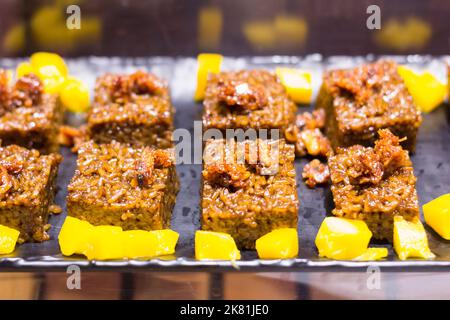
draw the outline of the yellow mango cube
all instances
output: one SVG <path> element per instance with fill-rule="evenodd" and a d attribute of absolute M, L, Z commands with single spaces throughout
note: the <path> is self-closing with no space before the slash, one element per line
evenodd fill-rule
<path fill-rule="evenodd" d="M 359 261 L 371 261 L 380 260 L 387 257 L 388 255 L 388 249 L 386 248 L 379 248 L 371 247 L 373 248 L 368 248 L 364 253 L 354 259 L 354 260 Z"/>
<path fill-rule="evenodd" d="M 284 259 L 293 258 L 297 256 L 299 251 L 298 242 L 298 236 L 297 229 L 293 228 L 280 228 L 272 231 L 268 233 L 256 240 L 256 249 L 258 253 L 259 258 L 264 259 Z"/>
<path fill-rule="evenodd" d="M 125 251 L 125 256 L 129 258 L 148 258 L 172 254 L 175 252 L 175 248 L 178 240 L 179 234 L 176 232 L 169 229 L 164 230 L 151 231 L 135 230 L 124 231 Z"/>
<path fill-rule="evenodd" d="M 423 211 L 425 222 L 443 238 L 450 241 L 450 194 L 445 194 L 423 205 Z"/>
<path fill-rule="evenodd" d="M 425 72 L 420 75 L 409 68 L 404 66 L 399 66 L 398 71 L 403 80 L 415 103 L 420 110 L 427 113 L 433 110 L 443 102 L 447 94 L 447 88 L 445 84 L 441 82 L 433 75 L 429 72 Z"/>
<path fill-rule="evenodd" d="M 200 231 L 196 231 L 195 238 L 195 255 L 197 260 L 209 259 L 212 260 L 239 260 L 241 257 L 240 252 L 237 248 L 236 244 L 233 238 L 229 234 L 218 232 L 204 231 L 198 230 Z"/>
<path fill-rule="evenodd" d="M 209 73 L 219 73 L 221 68 L 222 59 L 223 59 L 222 55 L 218 54 L 203 53 L 198 55 L 197 60 L 198 65 L 197 78 L 197 85 L 194 98 L 197 101 L 201 101 L 204 97 L 206 86 L 207 81 Z"/>
<path fill-rule="evenodd" d="M 312 84 L 311 75 L 309 72 L 298 69 L 280 67 L 276 69 L 276 74 L 285 88 L 287 93 L 292 100 L 297 103 L 302 104 L 307 104 L 311 103 L 312 93 Z"/>
<path fill-rule="evenodd" d="M 427 236 L 424 228 L 420 220 L 412 221 L 408 221 L 400 216 L 394 216 L 394 248 L 400 260 L 405 260 L 410 257 L 415 258 L 433 259 L 435 256 L 429 249 Z"/>
<path fill-rule="evenodd" d="M 69 75 L 68 68 L 63 58 L 57 54 L 53 53 L 45 52 L 37 52 L 32 54 L 30 58 L 30 62 L 33 68 L 39 69 L 43 67 L 50 66 L 54 66 L 58 71 L 61 76 L 66 77 Z"/>
<path fill-rule="evenodd" d="M 0 226 L 0 254 L 8 254 L 12 253 L 15 249 L 16 244 L 20 233 L 18 230 L 1 225 Z"/>
<path fill-rule="evenodd" d="M 322 223 L 317 234 L 315 242 L 321 257 L 326 257 L 331 259 L 344 260 L 348 260 L 353 259 L 361 255 L 366 251 L 373 233 L 369 229 L 364 221 L 333 217 L 326 217 Z"/>
<path fill-rule="evenodd" d="M 23 63 L 19 63 L 16 69 L 16 74 L 17 78 L 19 78 L 31 73 L 34 73 L 34 70 L 31 64 L 32 63 L 26 62 L 21 62 Z"/>
<path fill-rule="evenodd" d="M 51 94 L 59 94 L 60 90 L 66 79 L 60 72 L 56 66 L 50 65 L 47 65 L 36 68 L 34 66 L 33 69 L 38 77 L 42 80 L 44 87 L 44 92 Z"/>
<path fill-rule="evenodd" d="M 91 234 L 88 242 L 89 246 L 86 252 L 86 255 L 89 260 L 95 259 L 98 260 L 103 260 L 122 259 L 125 255 L 125 243 L 122 228 L 117 226 L 96 226 Z"/>
<path fill-rule="evenodd" d="M 62 254 L 66 256 L 70 256 L 74 254 L 85 254 L 89 247 L 89 242 L 91 234 L 95 228 L 89 222 L 85 221 L 69 216 L 67 216 L 62 227 L 58 237 L 59 243 L 61 250 Z"/>
<path fill-rule="evenodd" d="M 69 111 L 77 113 L 82 112 L 86 112 L 89 108 L 90 104 L 90 100 L 89 89 L 85 83 L 78 79 L 73 77 L 69 77 L 62 85 L 60 92 L 60 99 L 64 107 Z"/>
<path fill-rule="evenodd" d="M 170 229 L 165 229 L 163 230 L 149 231 L 155 235 L 156 235 L 157 246 L 157 254 L 158 256 L 163 255 L 169 255 L 175 253 L 176 244 L 177 244 L 179 238 L 179 234 L 176 232 Z"/>

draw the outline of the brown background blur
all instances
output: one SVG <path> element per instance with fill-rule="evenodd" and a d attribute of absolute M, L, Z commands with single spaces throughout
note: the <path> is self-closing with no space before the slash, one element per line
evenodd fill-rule
<path fill-rule="evenodd" d="M 326 55 L 387 54 L 427 54 L 440 55 L 449 53 L 449 30 L 450 2 L 446 0 L 338 0 L 265 0 L 152 0 L 148 1 L 130 0 L 0 0 L 0 56 L 24 56 L 38 50 L 56 51 L 67 56 L 92 55 L 144 56 L 159 55 L 194 55 L 203 51 L 219 52 L 228 55 L 268 55 L 277 54 L 300 55 L 319 53 Z M 66 9 L 69 4 L 78 4 L 81 9 L 81 30 L 68 30 L 65 23 L 67 18 Z M 381 9 L 381 30 L 370 30 L 366 29 L 367 7 L 376 3 Z"/>

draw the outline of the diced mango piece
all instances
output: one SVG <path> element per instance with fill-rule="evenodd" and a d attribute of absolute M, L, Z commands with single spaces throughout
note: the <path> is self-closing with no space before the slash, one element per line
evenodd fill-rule
<path fill-rule="evenodd" d="M 63 225 L 59 237 L 59 243 L 63 254 L 67 256 L 74 254 L 81 254 L 85 255 L 90 259 L 96 259 L 100 260 L 113 259 L 145 257 L 152 257 L 173 254 L 179 237 L 178 233 L 168 229 L 164 230 L 148 231 L 139 230 L 123 231 L 121 227 L 113 226 L 94 226 L 87 222 L 73 217 L 68 216 Z"/>
<path fill-rule="evenodd" d="M 223 59 L 222 55 L 218 54 L 203 53 L 198 55 L 197 60 L 198 64 L 197 79 L 197 85 L 195 94 L 194 99 L 197 101 L 203 100 L 204 96 L 209 72 L 210 73 L 219 73 L 220 71 L 222 60 Z"/>
<path fill-rule="evenodd" d="M 312 93 L 312 84 L 311 75 L 309 72 L 298 69 L 280 67 L 276 69 L 276 74 L 279 78 L 281 82 L 286 89 L 287 93 L 294 102 L 301 104 L 307 104 L 311 103 Z"/>
<path fill-rule="evenodd" d="M 125 250 L 124 239 L 123 235 L 122 228 L 117 226 L 96 226 L 91 234 L 88 242 L 89 246 L 86 252 L 86 257 L 90 260 L 94 259 L 101 260 L 122 259 L 125 255 Z"/>
<path fill-rule="evenodd" d="M 56 94 L 60 92 L 60 90 L 66 79 L 60 72 L 56 66 L 52 65 L 48 65 L 37 68 L 32 67 L 38 77 L 43 81 L 44 87 L 45 92 L 52 94 Z"/>
<path fill-rule="evenodd" d="M 85 254 L 89 247 L 88 241 L 89 241 L 91 234 L 95 228 L 89 222 L 85 221 L 69 216 L 67 216 L 61 229 L 60 233 L 58 237 L 60 248 L 63 255 L 69 256 L 75 254 Z"/>
<path fill-rule="evenodd" d="M 398 256 L 401 260 L 405 260 L 410 257 L 415 258 L 433 259 L 435 256 L 429 249 L 427 236 L 424 228 L 420 220 L 412 221 L 408 221 L 400 216 L 394 216 L 394 248 Z"/>
<path fill-rule="evenodd" d="M 150 231 L 136 230 L 124 231 L 125 251 L 125 256 L 129 258 L 150 257 L 172 254 L 175 252 L 175 247 L 177 243 L 179 235 L 178 233 L 169 229 L 164 230 Z"/>
<path fill-rule="evenodd" d="M 78 79 L 73 77 L 69 77 L 63 84 L 61 88 L 60 95 L 60 99 L 62 103 L 69 111 L 77 113 L 80 112 L 85 112 L 89 109 L 90 103 L 89 89 L 85 83 Z"/>
<path fill-rule="evenodd" d="M 237 248 L 236 244 L 233 238 L 229 234 L 218 232 L 205 231 L 197 230 L 195 236 L 195 255 L 197 260 L 207 259 L 216 260 L 239 260 L 241 257 L 240 252 Z"/>
<path fill-rule="evenodd" d="M 387 257 L 388 253 L 388 249 L 386 248 L 378 248 L 372 247 L 374 248 L 369 248 L 362 254 L 354 259 L 354 260 L 359 261 L 369 261 L 380 260 Z"/>
<path fill-rule="evenodd" d="M 423 205 L 423 210 L 425 221 L 428 225 L 432 228 L 442 237 L 447 240 L 450 240 L 450 194 L 445 194 Z"/>
<path fill-rule="evenodd" d="M 16 75 L 18 78 L 22 77 L 26 75 L 34 72 L 33 69 L 32 65 L 28 62 L 21 62 L 23 63 L 19 63 L 16 69 Z"/>
<path fill-rule="evenodd" d="M 30 58 L 30 62 L 33 67 L 38 70 L 43 67 L 54 66 L 58 70 L 60 75 L 64 77 L 68 77 L 68 68 L 63 58 L 57 54 L 53 53 L 45 52 L 37 52 L 32 54 Z"/>
<path fill-rule="evenodd" d="M 8 254 L 12 253 L 15 249 L 16 243 L 20 234 L 21 233 L 17 230 L 1 225 L 0 226 L 0 254 Z"/>
<path fill-rule="evenodd" d="M 433 75 L 427 71 L 421 74 L 416 73 L 411 69 L 405 66 L 398 66 L 398 72 L 403 79 L 408 90 L 412 96 L 417 107 L 422 111 L 427 113 L 432 111 L 444 101 L 447 93 L 447 88 L 445 84 L 441 82 Z"/>
<path fill-rule="evenodd" d="M 326 217 L 320 227 L 316 238 L 315 243 L 319 251 L 319 256 L 340 260 L 348 260 L 353 259 L 363 254 L 367 249 L 372 233 L 369 229 L 364 221 L 347 219 L 335 217 Z"/>
<path fill-rule="evenodd" d="M 293 228 L 280 228 L 272 231 L 268 233 L 256 240 L 256 248 L 258 255 L 261 259 L 284 259 L 293 258 L 297 256 L 299 251 L 298 242 L 298 236 L 297 229 Z"/>

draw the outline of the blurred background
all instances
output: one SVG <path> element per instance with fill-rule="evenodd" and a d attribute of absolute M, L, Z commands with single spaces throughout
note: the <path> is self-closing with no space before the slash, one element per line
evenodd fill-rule
<path fill-rule="evenodd" d="M 25 56 L 37 50 L 55 51 L 66 56 L 95 55 L 136 56 L 167 55 L 195 55 L 200 52 L 219 52 L 226 55 L 300 55 L 319 53 L 326 55 L 391 54 L 424 54 L 441 55 L 449 53 L 449 29 L 450 1 L 446 0 L 367 0 L 208 0 L 0 0 L 0 56 Z M 381 30 L 369 30 L 366 26 L 366 21 L 369 16 L 366 12 L 368 5 L 378 5 L 381 10 Z M 81 10 L 81 28 L 69 30 L 66 26 L 66 20 L 71 15 L 66 12 L 68 5 L 78 5 Z"/>

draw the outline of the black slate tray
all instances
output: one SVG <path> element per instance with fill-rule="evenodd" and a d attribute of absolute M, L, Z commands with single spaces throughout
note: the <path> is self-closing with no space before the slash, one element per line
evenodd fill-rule
<path fill-rule="evenodd" d="M 13 255 L 0 257 L 0 271 L 30 271 L 63 270 L 70 265 L 77 265 L 88 270 L 106 270 L 129 271 L 139 270 L 166 271 L 206 271 L 217 272 L 234 270 L 251 271 L 296 271 L 306 269 L 310 271 L 322 270 L 349 271 L 375 266 L 395 271 L 411 271 L 450 270 L 450 241 L 445 241 L 427 227 L 431 250 L 438 256 L 434 261 L 417 260 L 399 261 L 389 244 L 374 242 L 374 246 L 385 246 L 389 248 L 389 256 L 386 260 L 374 262 L 337 261 L 319 258 L 314 244 L 314 240 L 320 223 L 333 207 L 330 191 L 326 188 L 308 189 L 301 180 L 301 171 L 308 159 L 296 160 L 298 191 L 301 203 L 299 213 L 299 233 L 300 253 L 298 259 L 264 261 L 258 259 L 255 251 L 242 252 L 242 260 L 233 263 L 221 261 L 195 261 L 194 256 L 194 233 L 199 227 L 199 196 L 201 165 L 192 165 L 180 164 L 177 168 L 181 183 L 181 187 L 173 213 L 172 228 L 181 234 L 175 256 L 150 260 L 88 261 L 82 257 L 65 257 L 60 254 L 57 236 L 66 215 L 65 199 L 66 195 L 66 187 L 75 169 L 76 156 L 67 149 L 63 148 L 64 161 L 60 167 L 58 180 L 59 190 L 55 201 L 65 210 L 61 215 L 51 217 L 51 240 L 41 244 L 25 244 L 18 247 Z M 186 128 L 192 133 L 194 120 L 200 120 L 201 104 L 193 101 L 196 73 L 196 60 L 192 58 L 108 58 L 91 57 L 68 60 L 71 73 L 87 82 L 92 89 L 96 76 L 106 72 L 127 72 L 141 68 L 149 70 L 168 80 L 170 85 L 173 102 L 176 108 L 175 124 L 177 128 Z M 430 114 L 424 115 L 424 120 L 419 133 L 417 151 L 412 157 L 418 181 L 417 187 L 421 205 L 442 194 L 450 192 L 450 111 L 448 105 L 444 104 Z M 316 93 L 321 81 L 321 74 L 325 68 L 349 67 L 367 60 L 375 60 L 375 56 L 359 57 L 336 57 L 322 58 L 319 54 L 305 57 L 259 57 L 225 58 L 223 65 L 223 70 L 234 70 L 246 68 L 264 68 L 273 69 L 277 66 L 289 66 L 305 68 L 313 73 L 314 92 Z M 407 63 L 419 68 L 430 68 L 443 79 L 446 75 L 445 57 L 435 58 L 424 56 L 397 57 L 392 57 L 402 63 Z M 0 67 L 13 68 L 20 61 L 15 59 L 0 59 Z M 73 123 L 82 122 L 82 116 L 68 115 L 68 122 Z M 299 112 L 309 110 L 311 107 L 299 107 Z"/>

